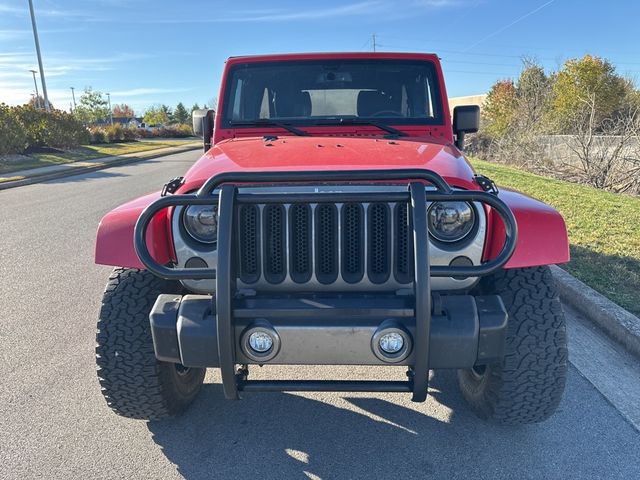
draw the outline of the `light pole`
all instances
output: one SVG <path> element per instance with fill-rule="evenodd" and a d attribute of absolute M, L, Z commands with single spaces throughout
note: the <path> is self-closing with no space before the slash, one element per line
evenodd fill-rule
<path fill-rule="evenodd" d="M 109 113 L 110 119 L 110 124 L 113 124 L 113 118 L 111 106 L 110 93 L 106 93 L 106 94 L 108 98 Z"/>
<path fill-rule="evenodd" d="M 73 111 L 77 110 L 76 109 L 76 103 L 75 98 L 74 87 L 70 87 L 72 93 L 73 105 Z"/>
<path fill-rule="evenodd" d="M 30 71 L 33 75 L 34 85 L 35 85 L 36 97 L 36 101 L 35 101 L 37 109 L 41 108 L 38 89 L 36 78 L 36 75 L 37 71 L 35 70 L 30 70 Z"/>
<path fill-rule="evenodd" d="M 29 5 L 31 18 L 34 37 L 40 73 L 43 92 L 45 107 L 46 111 L 49 112 L 50 108 L 46 86 L 45 78 L 39 43 L 34 10 L 32 0 L 29 0 Z"/>

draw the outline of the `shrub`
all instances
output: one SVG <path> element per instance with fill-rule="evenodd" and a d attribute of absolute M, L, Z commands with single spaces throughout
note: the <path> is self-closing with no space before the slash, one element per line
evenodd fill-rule
<path fill-rule="evenodd" d="M 28 141 L 25 130 L 17 120 L 14 109 L 5 104 L 0 104 L 0 155 L 15 153 L 21 153 L 28 148 Z"/>
<path fill-rule="evenodd" d="M 126 141 L 135 141 L 138 137 L 138 133 L 136 128 L 128 127 L 124 128 L 123 129 L 123 140 Z"/>
<path fill-rule="evenodd" d="M 108 143 L 113 143 L 120 142 L 124 140 L 124 129 L 121 124 L 115 123 L 104 128 L 106 137 Z"/>
<path fill-rule="evenodd" d="M 145 129 L 141 128 L 137 128 L 135 131 L 138 138 L 147 138 L 151 136 L 151 132 Z"/>
<path fill-rule="evenodd" d="M 107 142 L 107 140 L 105 132 L 102 128 L 98 127 L 95 127 L 90 129 L 91 135 L 91 143 L 94 144 L 102 144 Z"/>
<path fill-rule="evenodd" d="M 12 107 L 2 104 L 0 110 L 0 153 L 22 153 L 30 149 L 35 149 L 47 146 L 49 147 L 64 148 L 74 147 L 89 141 L 90 137 L 86 128 L 70 114 L 59 110 L 54 110 L 50 112 L 39 110 L 29 105 Z"/>

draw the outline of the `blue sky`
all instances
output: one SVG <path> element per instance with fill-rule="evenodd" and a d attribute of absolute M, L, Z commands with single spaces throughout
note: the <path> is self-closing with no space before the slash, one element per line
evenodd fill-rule
<path fill-rule="evenodd" d="M 367 0 L 307 2 L 299 1 L 239 1 L 59 0 L 34 0 L 50 100 L 59 108 L 69 109 L 72 85 L 78 92 L 86 86 L 111 94 L 112 103 L 127 103 L 140 113 L 151 104 L 206 103 L 217 96 L 222 65 L 227 56 L 262 53 L 314 51 L 364 51 L 372 49 L 372 34 L 376 34 L 377 49 L 385 51 L 417 51 L 438 53 L 442 59 L 450 97 L 483 93 L 498 79 L 517 76 L 523 55 L 535 58 L 551 71 L 557 69 L 566 59 L 590 53 L 609 58 L 621 73 L 640 79 L 640 43 L 638 39 L 640 3 L 635 0 L 614 0 L 607 2 L 592 0 L 413 0 L 399 1 Z M 34 90 L 30 69 L 37 68 L 27 0 L 0 0 L 0 102 L 18 104 L 26 102 Z"/>

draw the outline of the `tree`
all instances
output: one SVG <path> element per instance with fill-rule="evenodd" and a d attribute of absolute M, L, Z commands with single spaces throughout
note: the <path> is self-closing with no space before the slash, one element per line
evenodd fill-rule
<path fill-rule="evenodd" d="M 180 124 L 184 124 L 188 123 L 190 116 L 182 102 L 181 102 L 176 105 L 176 107 L 174 111 L 174 118 L 175 122 Z"/>
<path fill-rule="evenodd" d="M 575 134 L 566 137 L 566 144 L 578 160 L 577 166 L 570 164 L 569 168 L 580 181 L 596 187 L 613 191 L 617 193 L 626 192 L 637 194 L 640 190 L 640 143 L 636 140 L 640 134 L 640 108 L 636 107 L 627 109 L 614 117 L 606 119 L 599 124 L 597 122 L 597 106 L 596 95 L 592 94 L 590 98 L 583 100 L 573 120 Z"/>
<path fill-rule="evenodd" d="M 30 98 L 30 99 L 27 104 L 27 105 L 32 106 L 32 107 L 37 109 L 39 108 L 44 109 L 45 101 L 44 103 L 44 99 L 41 95 L 35 96 L 35 95 Z M 54 110 L 54 106 L 50 101 L 49 103 L 51 110 Z"/>
<path fill-rule="evenodd" d="M 164 104 L 163 103 L 160 107 L 161 111 L 166 115 L 167 121 L 164 123 L 173 123 L 174 119 L 173 117 L 173 113 L 170 107 Z"/>
<path fill-rule="evenodd" d="M 134 110 L 127 104 L 116 104 L 113 108 L 113 117 L 135 118 L 135 114 Z"/>
<path fill-rule="evenodd" d="M 85 124 L 94 123 L 100 120 L 104 120 L 109 116 L 108 102 L 103 96 L 102 92 L 92 90 L 92 87 L 86 87 L 83 93 L 80 97 L 79 102 L 74 112 L 74 115 Z"/>
<path fill-rule="evenodd" d="M 153 106 L 148 108 L 144 115 L 144 122 L 148 125 L 166 125 L 169 121 L 169 117 L 165 109 L 161 108 L 164 106 Z"/>
<path fill-rule="evenodd" d="M 191 111 L 192 114 L 195 110 L 199 110 L 200 109 L 200 105 L 199 107 L 198 103 L 196 103 L 192 106 Z"/>
<path fill-rule="evenodd" d="M 495 83 L 491 88 L 484 103 L 484 115 L 487 122 L 486 131 L 492 137 L 502 137 L 507 131 L 514 115 L 516 107 L 516 88 L 512 80 L 502 80 Z"/>
<path fill-rule="evenodd" d="M 559 133 L 575 133 L 575 127 L 574 120 L 584 108 L 585 102 L 593 102 L 593 121 L 596 129 L 604 119 L 612 117 L 623 105 L 628 92 L 628 84 L 626 80 L 615 72 L 614 66 L 606 60 L 586 54 L 582 59 L 574 59 L 568 60 L 557 74 L 553 87 L 553 117 L 556 123 Z"/>
<path fill-rule="evenodd" d="M 524 67 L 518 79 L 516 86 L 516 111 L 514 120 L 518 123 L 518 128 L 529 130 L 537 134 L 544 133 L 548 130 L 547 121 L 550 107 L 551 89 L 551 81 L 541 66 L 534 61 L 525 58 L 523 61 Z"/>

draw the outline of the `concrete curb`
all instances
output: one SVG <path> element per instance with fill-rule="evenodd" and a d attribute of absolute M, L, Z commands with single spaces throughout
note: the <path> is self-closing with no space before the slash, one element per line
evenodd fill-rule
<path fill-rule="evenodd" d="M 147 151 L 151 153 L 144 155 L 144 151 L 137 154 L 133 154 L 129 157 L 103 157 L 90 160 L 93 162 L 105 162 L 94 165 L 73 167 L 70 164 L 61 164 L 62 169 L 58 171 L 29 177 L 23 179 L 5 182 L 0 183 L 0 191 L 8 189 L 47 181 L 82 174 L 113 167 L 174 154 L 181 153 L 202 148 L 201 145 L 190 145 L 192 146 L 170 147 Z"/>
<path fill-rule="evenodd" d="M 613 339 L 622 345 L 633 354 L 640 357 L 640 318 L 634 315 L 597 292 L 554 264 L 551 269 L 555 279 L 557 289 L 561 299 L 598 326 Z"/>

